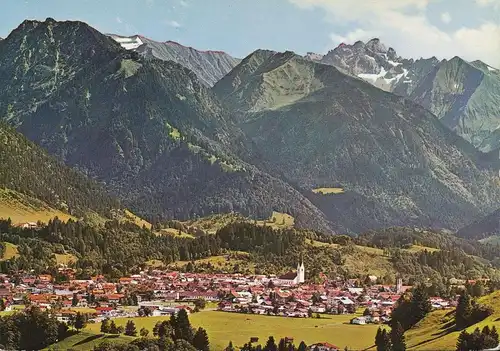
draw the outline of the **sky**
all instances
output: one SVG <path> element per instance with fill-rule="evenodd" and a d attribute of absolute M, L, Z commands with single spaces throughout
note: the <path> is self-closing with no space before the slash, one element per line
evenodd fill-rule
<path fill-rule="evenodd" d="M 460 56 L 468 60 L 479 59 L 495 67 L 500 67 L 500 0 L 0 0 L 0 37 L 5 37 L 25 19 L 43 20 L 49 16 L 57 20 L 81 20 L 103 32 L 126 35 L 139 34 L 158 41 L 172 40 L 203 50 L 223 50 L 234 56 L 242 58 L 258 48 L 280 51 L 291 50 L 301 54 L 312 52 L 324 54 L 342 42 L 349 43 L 378 37 L 386 46 L 394 48 L 400 56 L 417 58 L 435 56 L 441 59 Z"/>

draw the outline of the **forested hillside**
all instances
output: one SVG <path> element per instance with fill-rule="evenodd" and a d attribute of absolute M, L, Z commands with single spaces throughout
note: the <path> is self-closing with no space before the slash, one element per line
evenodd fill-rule
<path fill-rule="evenodd" d="M 45 22 L 25 21 L 0 44 L 0 116 L 15 126 L 25 135 L 71 166 L 102 182 L 107 190 L 118 196 L 129 209 L 146 218 L 188 219 L 215 213 L 236 211 L 250 216 L 266 218 L 274 211 L 287 212 L 294 216 L 299 226 L 331 231 L 331 225 L 322 213 L 291 185 L 262 171 L 257 167 L 242 161 L 235 153 L 251 154 L 253 149 L 240 130 L 232 124 L 230 117 L 211 91 L 202 84 L 194 73 L 174 62 L 142 57 L 136 52 L 127 51 L 112 39 L 81 22 L 58 22 L 48 18 Z"/>
<path fill-rule="evenodd" d="M 318 279 L 322 273 L 334 277 L 339 276 L 364 279 L 368 274 L 377 274 L 382 281 L 393 282 L 397 273 L 407 281 L 429 281 L 439 289 L 444 289 L 442 284 L 450 278 L 465 279 L 485 277 L 500 278 L 499 271 L 494 268 L 499 266 L 497 249 L 475 242 L 457 241 L 453 247 L 448 246 L 450 242 L 445 234 L 433 233 L 439 238 L 435 243 L 444 243 L 428 247 L 422 245 L 434 243 L 425 241 L 417 234 L 411 236 L 411 231 L 394 227 L 392 235 L 406 239 L 392 241 L 384 240 L 384 233 L 353 238 L 345 236 L 331 236 L 317 232 L 292 229 L 274 229 L 270 227 L 241 222 L 229 224 L 212 234 L 198 233 L 196 238 L 177 235 L 159 235 L 144 227 L 140 228 L 134 224 L 109 221 L 103 226 L 91 226 L 83 222 L 70 221 L 65 223 L 55 219 L 37 231 L 16 228 L 6 221 L 0 221 L 0 242 L 7 242 L 17 245 L 18 256 L 0 262 L 1 272 L 33 269 L 37 272 L 50 272 L 56 275 L 56 255 L 69 254 L 75 257 L 75 266 L 81 278 L 101 273 L 113 279 L 144 269 L 153 261 L 164 266 L 180 261 L 191 263 L 187 269 L 214 272 L 234 272 L 266 274 L 284 273 L 295 267 L 302 259 L 306 265 L 309 279 Z M 210 264 L 210 258 L 225 255 L 227 266 L 218 268 Z M 474 256 L 465 250 L 472 250 Z M 358 262 L 365 262 L 361 267 Z"/>
<path fill-rule="evenodd" d="M 76 216 L 82 216 L 89 211 L 94 211 L 105 217 L 109 216 L 110 209 L 119 209 L 120 205 L 117 200 L 107 194 L 105 190 L 95 182 L 88 179 L 82 174 L 66 166 L 52 156 L 7 125 L 0 123 L 0 182 L 0 188 L 6 188 L 31 197 L 37 200 L 42 201 L 54 208 Z"/>

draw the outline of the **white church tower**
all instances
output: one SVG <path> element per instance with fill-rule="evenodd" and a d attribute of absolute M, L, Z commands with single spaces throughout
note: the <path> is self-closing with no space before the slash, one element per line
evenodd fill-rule
<path fill-rule="evenodd" d="M 304 283 L 305 281 L 305 267 L 303 261 L 301 262 L 303 263 L 298 264 L 297 269 L 297 284 Z"/>

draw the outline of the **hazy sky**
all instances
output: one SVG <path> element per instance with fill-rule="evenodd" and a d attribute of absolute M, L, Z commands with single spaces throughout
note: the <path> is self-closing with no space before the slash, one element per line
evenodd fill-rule
<path fill-rule="evenodd" d="M 494 66 L 500 67 L 500 0 L 0 0 L 0 36 L 5 37 L 26 18 L 43 20 L 49 16 L 57 20 L 76 19 L 84 21 L 103 32 L 128 35 L 140 34 L 159 41 L 173 40 L 201 49 L 217 49 L 226 51 L 234 56 L 243 57 L 259 47 L 281 51 L 290 50 L 303 54 L 309 51 L 324 53 L 338 45 L 341 41 L 350 42 L 378 37 L 388 46 L 393 47 L 401 56 L 449 58 L 458 55 L 470 60 L 480 59 Z"/>

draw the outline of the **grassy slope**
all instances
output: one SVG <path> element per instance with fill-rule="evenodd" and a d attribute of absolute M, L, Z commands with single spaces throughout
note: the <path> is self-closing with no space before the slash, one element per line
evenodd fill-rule
<path fill-rule="evenodd" d="M 210 339 L 211 349 L 216 350 L 222 350 L 231 340 L 235 346 L 241 346 L 252 337 L 259 337 L 259 343 L 265 343 L 270 334 L 279 339 L 286 336 L 295 338 L 297 344 L 303 339 L 307 344 L 320 341 L 326 341 L 342 347 L 347 346 L 351 349 L 362 349 L 372 346 L 377 326 L 373 325 L 361 326 L 349 325 L 349 320 L 354 317 L 350 315 L 336 316 L 327 316 L 321 319 L 302 319 L 241 314 L 212 311 L 205 311 L 190 316 L 190 320 L 195 327 L 201 326 L 207 330 Z M 133 318 L 138 330 L 144 327 L 151 330 L 157 321 L 166 319 L 164 317 L 148 317 L 144 318 Z M 99 323 L 87 326 L 88 331 L 97 333 L 100 327 Z M 124 325 L 129 319 L 115 319 L 116 325 Z"/>
<path fill-rule="evenodd" d="M 0 218 L 6 219 L 10 217 L 13 223 L 34 222 L 40 221 L 45 222 L 57 216 L 61 220 L 66 221 L 71 218 L 76 219 L 68 214 L 52 208 L 42 201 L 36 199 L 9 189 L 0 188 Z"/>
<path fill-rule="evenodd" d="M 71 263 L 76 263 L 77 259 L 77 257 L 71 254 L 55 254 L 55 258 L 57 263 L 60 264 L 68 265 Z"/>
<path fill-rule="evenodd" d="M 187 238 L 191 239 L 195 238 L 194 236 L 188 233 L 181 231 L 179 236 L 179 230 L 172 228 L 165 228 L 167 229 L 162 229 L 158 232 L 156 233 L 159 235 L 170 235 L 179 238 Z"/>
<path fill-rule="evenodd" d="M 19 255 L 17 245 L 11 244 L 13 243 L 4 242 L 4 244 L 6 248 L 4 256 L 0 259 L 0 261 L 7 260 L 8 260 L 14 257 L 18 257 Z M 75 263 L 77 261 L 77 257 L 71 254 L 55 254 L 55 258 L 57 263 L 67 265 L 71 263 Z"/>
<path fill-rule="evenodd" d="M 495 245 L 500 245 L 500 236 L 496 235 L 492 236 L 479 240 L 481 243 Z"/>
<path fill-rule="evenodd" d="M 134 214 L 130 211 L 125 209 L 123 219 L 125 221 L 129 221 L 134 223 L 140 227 L 142 228 L 144 226 L 150 229 L 152 227 L 151 223 L 148 222 Z"/>
<path fill-rule="evenodd" d="M 439 310 L 431 313 L 414 328 L 405 333 L 408 346 L 413 349 L 418 350 L 454 350 L 459 333 L 459 331 L 452 332 L 448 329 L 450 325 L 453 325 L 453 311 L 448 310 L 446 311 Z M 494 314 L 481 322 L 473 325 L 467 329 L 470 333 L 477 327 L 482 328 L 487 325 L 491 326 L 495 325 L 498 330 L 500 327 L 500 290 L 479 299 L 479 303 L 487 305 L 494 309 Z"/>
<path fill-rule="evenodd" d="M 122 335 L 118 336 L 105 335 L 86 331 L 81 332 L 64 339 L 57 343 L 50 346 L 47 350 L 92 350 L 96 346 L 103 342 L 120 343 L 120 344 L 127 343 L 131 342 L 134 338 Z"/>
<path fill-rule="evenodd" d="M 209 216 L 194 220 L 191 220 L 183 222 L 185 226 L 198 228 L 210 234 L 214 234 L 223 227 L 231 223 L 238 222 L 249 222 L 254 223 L 254 220 L 243 216 L 237 213 L 229 213 L 225 214 L 220 214 Z M 256 221 L 256 225 L 264 225 L 269 226 L 275 229 L 279 229 L 292 228 L 295 223 L 294 217 L 288 214 L 274 211 L 267 220 L 262 220 Z"/>
<path fill-rule="evenodd" d="M 4 242 L 5 248 L 5 252 L 3 257 L 1 259 L 0 257 L 0 261 L 4 260 L 8 260 L 19 255 L 18 252 L 17 245 L 11 244 L 13 243 Z"/>
<path fill-rule="evenodd" d="M 227 272 L 232 273 L 236 264 L 241 270 L 253 272 L 255 271 L 255 263 L 249 260 L 249 254 L 245 252 L 232 251 L 229 257 L 223 256 L 214 256 L 194 261 L 198 264 L 209 263 L 217 269 Z M 191 261 L 178 261 L 169 265 L 169 269 L 178 270 L 186 265 Z M 152 264 L 154 266 L 154 262 L 151 262 Z"/>

